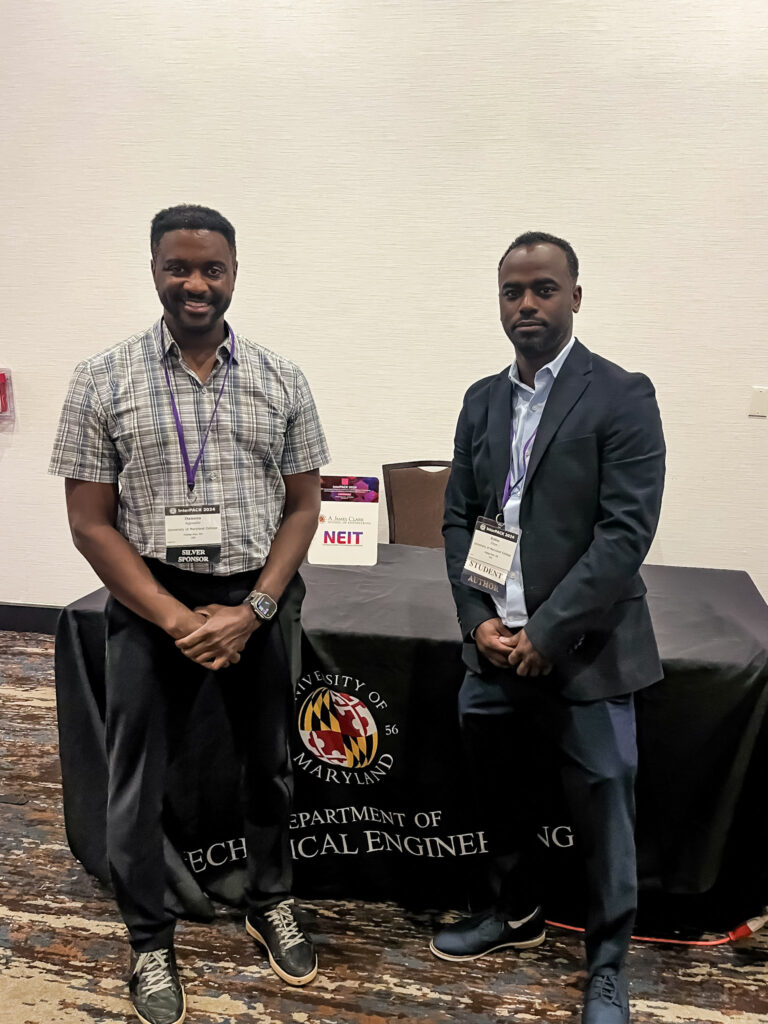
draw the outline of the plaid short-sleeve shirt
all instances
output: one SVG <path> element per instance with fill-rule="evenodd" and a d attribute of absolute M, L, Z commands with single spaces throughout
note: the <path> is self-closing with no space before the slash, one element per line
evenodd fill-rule
<path fill-rule="evenodd" d="M 230 338 L 220 345 L 213 371 L 204 385 L 186 364 L 176 342 L 159 320 L 152 328 L 80 363 L 75 369 L 61 415 L 49 469 L 52 474 L 87 481 L 120 484 L 118 529 L 142 556 L 165 560 L 165 506 L 188 504 L 189 492 L 163 364 L 165 360 L 183 428 L 190 461 L 195 461 L 223 381 L 230 353 Z M 258 569 L 263 565 L 282 517 L 285 493 L 283 476 L 317 469 L 329 461 L 327 445 L 307 379 L 293 362 L 237 334 L 234 357 L 195 481 L 195 502 L 222 506 L 222 556 L 213 564 L 191 565 L 189 570 L 224 575 Z"/>

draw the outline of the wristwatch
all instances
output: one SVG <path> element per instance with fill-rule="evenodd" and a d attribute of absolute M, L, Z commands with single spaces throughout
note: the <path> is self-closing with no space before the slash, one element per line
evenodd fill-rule
<path fill-rule="evenodd" d="M 255 615 L 260 619 L 264 621 L 268 621 L 272 619 L 277 611 L 277 603 L 267 594 L 260 592 L 253 592 L 247 596 L 244 602 L 250 605 Z"/>

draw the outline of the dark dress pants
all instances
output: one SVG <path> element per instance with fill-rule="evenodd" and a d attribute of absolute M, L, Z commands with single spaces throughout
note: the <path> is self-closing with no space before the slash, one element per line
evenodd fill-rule
<path fill-rule="evenodd" d="M 182 655 L 168 635 L 110 597 L 107 607 L 106 666 L 106 748 L 109 771 L 107 822 L 107 853 L 118 905 L 137 953 L 167 947 L 172 941 L 175 919 L 165 906 L 166 879 L 162 817 L 167 767 L 184 735 L 185 726 L 206 677 L 213 675 L 228 715 L 242 771 L 241 789 L 245 827 L 248 875 L 247 902 L 252 908 L 276 903 L 290 895 L 292 869 L 288 840 L 288 819 L 292 794 L 289 730 L 293 693 L 283 640 L 277 620 L 261 625 L 249 640 L 238 663 L 213 674 Z M 151 571 L 172 594 L 189 607 L 214 603 L 239 604 L 252 588 L 255 573 L 218 577 L 188 572 L 147 559 Z M 297 576 L 290 588 L 304 587 Z"/>
<path fill-rule="evenodd" d="M 537 776 L 548 773 L 554 756 L 575 837 L 576 848 L 583 861 L 587 885 L 586 952 L 589 972 L 608 967 L 620 968 L 627 953 L 636 910 L 637 887 L 634 833 L 634 782 L 638 766 L 633 695 L 582 703 L 572 702 L 559 695 L 556 674 L 527 680 L 510 672 L 490 668 L 484 676 L 467 673 L 459 697 L 462 732 L 473 771 L 479 810 L 488 834 L 490 856 L 489 881 L 497 910 L 511 920 L 520 920 L 545 902 L 546 883 L 541 870 L 542 849 L 536 834 L 540 829 Z"/>

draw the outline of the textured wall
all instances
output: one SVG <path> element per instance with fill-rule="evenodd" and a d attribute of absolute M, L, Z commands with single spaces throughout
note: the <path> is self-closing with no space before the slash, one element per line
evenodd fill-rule
<path fill-rule="evenodd" d="M 746 418 L 750 384 L 768 385 L 768 289 L 765 278 L 768 39 L 764 0 L 681 2 L 530 0 L 290 0 L 165 0 L 44 1 L 15 7 L 2 42 L 4 296 L 0 363 L 14 369 L 19 422 L 14 433 L 0 433 L 0 601 L 61 604 L 97 584 L 69 542 L 60 483 L 44 473 L 59 408 L 73 363 L 150 323 L 158 310 L 148 271 L 147 231 L 159 207 L 185 200 L 219 206 L 238 228 L 241 270 L 231 316 L 238 329 L 295 359 L 310 376 L 339 470 L 376 474 L 383 460 L 450 457 L 453 426 L 465 386 L 510 361 L 509 347 L 496 321 L 495 264 L 511 236 L 539 227 L 569 237 L 582 260 L 584 301 L 577 332 L 589 346 L 656 381 L 669 444 L 669 485 L 653 561 L 747 569 L 768 595 L 768 555 L 765 540 L 768 421 Z"/>

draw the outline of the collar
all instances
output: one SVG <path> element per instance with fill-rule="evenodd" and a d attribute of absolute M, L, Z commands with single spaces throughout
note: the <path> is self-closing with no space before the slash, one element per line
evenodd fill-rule
<path fill-rule="evenodd" d="M 182 350 L 161 317 L 152 327 L 153 338 L 158 359 L 162 360 L 170 352 L 180 358 Z M 226 361 L 229 357 L 231 346 L 231 337 L 228 329 L 227 335 L 218 348 L 217 353 L 221 360 Z M 233 363 L 238 363 L 237 348 L 233 358 Z M 229 326 L 225 320 L 225 326 Z"/>
<path fill-rule="evenodd" d="M 534 380 L 535 385 L 539 380 L 539 374 L 544 375 L 546 370 L 555 380 L 572 349 L 576 340 L 575 334 L 568 343 L 554 359 L 539 369 L 536 374 Z M 519 377 L 517 362 L 511 365 L 509 372 L 509 378 L 514 386 L 527 388 L 527 385 L 523 384 Z"/>

